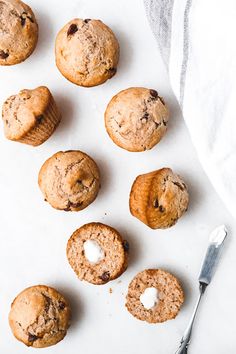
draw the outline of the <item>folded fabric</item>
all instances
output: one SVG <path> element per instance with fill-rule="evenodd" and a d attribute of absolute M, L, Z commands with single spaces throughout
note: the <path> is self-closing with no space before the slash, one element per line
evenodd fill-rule
<path fill-rule="evenodd" d="M 184 118 L 188 127 L 193 143 L 196 148 L 201 163 L 216 190 L 232 214 L 236 217 L 236 208 L 235 204 L 236 196 L 236 43 L 235 39 L 236 31 L 236 0 L 144 0 L 147 15 L 167 68 L 173 90 L 182 108 Z"/>

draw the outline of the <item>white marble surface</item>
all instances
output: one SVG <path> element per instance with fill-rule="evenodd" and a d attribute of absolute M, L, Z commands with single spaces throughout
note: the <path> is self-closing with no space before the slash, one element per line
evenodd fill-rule
<path fill-rule="evenodd" d="M 42 1 L 30 0 L 29 4 L 34 10 L 40 26 L 40 38 L 36 51 L 25 63 L 12 67 L 0 67 L 0 102 L 23 88 L 33 88 L 41 84 L 46 85 L 52 90 L 63 114 L 63 120 L 53 137 L 40 147 L 34 148 L 5 140 L 0 126 L 0 213 L 1 217 L 0 246 L 0 352 L 6 354 L 23 354 L 33 351 L 14 339 L 9 329 L 7 318 L 11 302 L 17 293 L 27 286 L 43 283 L 56 287 L 64 293 L 72 303 L 73 317 L 72 325 L 65 339 L 54 347 L 43 349 L 43 353 L 95 354 L 174 354 L 198 294 L 197 277 L 208 241 L 208 234 L 217 225 L 225 222 L 231 231 L 220 266 L 211 285 L 207 291 L 198 316 L 189 354 L 234 354 L 236 350 L 235 338 L 236 242 L 233 234 L 236 223 L 229 214 L 211 186 L 199 163 L 180 112 L 171 91 L 158 49 L 148 25 L 141 0 L 121 0 L 117 1 L 101 0 Z M 55 67 L 53 50 L 56 33 L 72 17 L 100 18 L 115 31 L 121 46 L 121 59 L 117 75 L 107 83 L 99 87 L 88 89 L 79 88 L 65 80 Z M 116 147 L 106 134 L 103 122 L 103 113 L 109 99 L 121 89 L 136 85 L 156 88 L 167 100 L 171 109 L 171 121 L 168 133 L 157 147 L 145 153 L 129 153 Z M 118 228 L 131 243 L 131 258 L 129 268 L 121 278 L 107 285 L 97 287 L 78 281 L 66 261 L 65 249 L 68 238 L 74 230 L 89 221 L 101 221 Z M 37 174 L 44 160 L 57 151 L 66 149 L 81 149 L 95 158 L 100 167 L 102 175 L 102 188 L 97 200 L 81 213 L 68 213 L 56 211 L 44 202 L 37 184 Z M 136 175 L 168 165 L 184 176 L 189 186 L 191 199 L 189 211 L 173 228 L 163 231 L 152 231 L 130 215 L 128 208 L 128 197 L 131 184 Z M 136 320 L 126 311 L 124 304 L 128 283 L 137 272 L 148 267 L 160 267 L 171 271 L 181 279 L 186 293 L 186 302 L 177 319 L 159 325 L 149 325 Z M 113 293 L 108 293 L 111 286 Z"/>

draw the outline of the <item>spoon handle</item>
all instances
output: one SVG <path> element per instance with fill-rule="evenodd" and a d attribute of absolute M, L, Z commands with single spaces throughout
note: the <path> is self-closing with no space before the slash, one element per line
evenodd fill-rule
<path fill-rule="evenodd" d="M 203 283 L 200 283 L 200 288 L 199 286 L 200 293 L 196 304 L 192 315 L 189 323 L 187 327 L 181 340 L 180 346 L 176 352 L 175 354 L 187 354 L 188 348 L 190 342 L 192 330 L 194 322 L 200 302 L 206 288 L 207 284 Z"/>

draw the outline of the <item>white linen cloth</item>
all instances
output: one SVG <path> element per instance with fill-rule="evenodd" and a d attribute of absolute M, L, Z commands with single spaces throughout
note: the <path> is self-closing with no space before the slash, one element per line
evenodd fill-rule
<path fill-rule="evenodd" d="M 232 214 L 236 218 L 236 0 L 144 0 L 146 10 L 148 18 L 159 45 L 163 58 L 168 70 L 171 84 L 174 92 L 182 108 L 184 118 L 204 169 L 216 190 Z"/>

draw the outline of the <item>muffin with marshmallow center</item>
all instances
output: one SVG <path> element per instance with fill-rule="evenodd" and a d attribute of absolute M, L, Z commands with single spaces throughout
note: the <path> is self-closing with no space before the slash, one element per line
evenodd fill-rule
<path fill-rule="evenodd" d="M 171 274 L 161 269 L 147 269 L 137 274 L 131 282 L 128 289 L 128 293 L 126 297 L 126 307 L 131 314 L 138 319 L 144 321 L 151 323 L 160 323 L 175 318 L 179 312 L 184 300 L 184 294 L 181 286 L 177 278 Z"/>
<path fill-rule="evenodd" d="M 128 264 L 128 258 L 129 246 L 128 242 L 124 240 L 117 230 L 107 225 L 96 222 L 85 224 L 73 233 L 68 242 L 67 247 L 67 257 L 70 265 L 80 280 L 84 280 L 93 284 L 99 285 L 104 284 L 119 277 L 126 269 Z"/>

